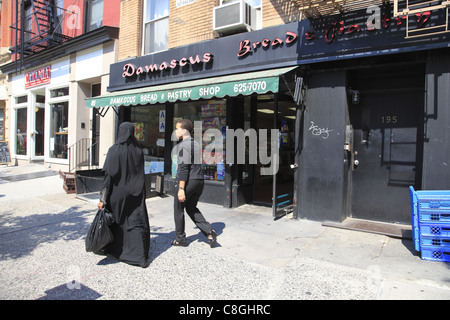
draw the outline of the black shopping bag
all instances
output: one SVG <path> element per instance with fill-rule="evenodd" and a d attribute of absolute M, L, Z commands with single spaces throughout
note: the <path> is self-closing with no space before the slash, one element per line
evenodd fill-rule
<path fill-rule="evenodd" d="M 113 241 L 113 236 L 112 232 L 109 227 L 114 221 L 112 214 L 104 208 L 102 210 L 98 210 L 96 215 L 90 227 L 87 235 L 85 240 L 86 252 L 97 252 Z"/>

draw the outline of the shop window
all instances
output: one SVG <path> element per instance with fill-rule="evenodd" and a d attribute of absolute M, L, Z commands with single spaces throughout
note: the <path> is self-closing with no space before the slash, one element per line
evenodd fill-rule
<path fill-rule="evenodd" d="M 61 88 L 50 90 L 50 98 L 55 98 L 67 96 L 69 95 L 69 89 L 68 87 L 64 87 L 62 88 Z"/>
<path fill-rule="evenodd" d="M 17 129 L 16 136 L 16 154 L 19 155 L 26 155 L 27 153 L 27 107 L 23 107 L 21 108 L 17 108 L 16 111 L 16 131 Z"/>
<path fill-rule="evenodd" d="M 226 100 L 210 100 L 208 101 L 196 101 L 184 103 L 179 103 L 175 104 L 174 113 L 174 122 L 173 127 L 175 128 L 178 121 L 182 119 L 188 119 L 194 122 L 198 121 L 197 124 L 201 123 L 201 132 L 194 131 L 194 138 L 202 138 L 202 167 L 205 180 L 224 181 L 225 172 L 224 161 L 225 157 L 226 113 Z M 215 144 L 219 147 L 217 149 L 206 148 L 213 143 L 217 133 L 222 134 L 223 144 Z M 176 158 L 172 158 L 172 176 L 175 177 L 176 173 Z M 213 131 L 205 132 L 209 129 L 217 129 Z"/>
<path fill-rule="evenodd" d="M 169 20 L 169 0 L 145 0 L 144 25 L 144 34 L 143 45 L 144 43 L 143 53 L 146 54 L 160 51 L 167 50 L 168 46 Z"/>
<path fill-rule="evenodd" d="M 51 115 L 50 116 L 50 157 L 52 158 L 67 159 L 68 135 L 68 109 L 69 104 L 67 100 L 63 102 L 55 103 L 50 104 Z"/>
<path fill-rule="evenodd" d="M 144 153 L 145 161 L 145 170 L 146 174 L 153 173 L 162 173 L 164 170 L 164 157 L 165 135 L 165 105 L 146 105 L 148 106 L 132 107 L 131 110 L 130 121 L 135 127 L 135 136 Z"/>
<path fill-rule="evenodd" d="M 27 98 L 26 94 L 25 96 L 22 96 L 16 97 L 16 104 L 27 103 L 28 96 Z"/>

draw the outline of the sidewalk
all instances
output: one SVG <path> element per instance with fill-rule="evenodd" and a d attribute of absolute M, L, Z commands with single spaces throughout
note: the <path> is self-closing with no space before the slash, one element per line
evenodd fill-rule
<path fill-rule="evenodd" d="M 66 194 L 62 188 L 62 181 L 57 174 L 17 181 L 4 177 L 47 170 L 40 165 L 0 168 L 0 299 L 117 299 L 246 300 L 339 300 L 450 299 L 450 264 L 422 260 L 409 239 L 400 239 L 377 234 L 327 227 L 320 222 L 292 219 L 292 214 L 274 221 L 268 208 L 248 205 L 232 209 L 200 202 L 199 207 L 219 235 L 217 248 L 211 249 L 204 237 L 187 217 L 186 224 L 189 246 L 185 248 L 170 246 L 174 236 L 172 196 L 147 199 L 151 231 L 150 267 L 146 268 L 135 267 L 84 251 L 84 239 L 96 210 L 96 204 L 81 200 L 72 194 Z"/>

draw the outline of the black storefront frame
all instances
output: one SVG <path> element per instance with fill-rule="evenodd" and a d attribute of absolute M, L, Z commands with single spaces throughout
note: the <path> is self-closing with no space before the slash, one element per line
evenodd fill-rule
<path fill-rule="evenodd" d="M 248 199 L 250 194 L 254 193 L 255 186 L 254 173 L 250 183 L 243 184 L 239 181 L 242 171 L 242 166 L 238 164 L 231 165 L 225 163 L 225 176 L 223 181 L 205 180 L 205 188 L 200 201 L 221 205 L 227 208 L 236 207 L 253 201 Z M 172 159 L 171 154 L 173 142 L 171 139 L 171 133 L 173 132 L 174 110 L 175 103 L 165 103 L 166 117 L 164 159 L 164 170 L 163 174 L 152 174 L 146 175 L 147 188 L 147 197 L 152 197 L 164 192 L 172 196 L 176 196 L 175 182 L 172 176 Z M 256 116 L 257 94 L 253 94 L 248 96 L 226 97 L 226 127 L 232 129 L 244 129 L 242 114 L 236 115 L 237 112 L 243 112 L 243 100 L 247 97 L 251 100 L 251 128 L 254 127 Z M 277 198 L 273 196 L 277 194 L 277 183 L 276 174 L 273 177 L 272 189 L 272 199 L 273 217 L 292 211 L 292 204 L 287 210 L 286 206 L 282 211 L 277 210 Z M 117 111 L 117 123 L 116 128 L 118 128 L 122 122 L 128 121 L 126 114 L 125 109 L 138 108 L 141 106 L 132 106 L 128 107 L 119 107 Z M 273 93 L 274 99 L 273 106 L 274 110 L 273 123 L 273 128 L 278 129 L 278 97 L 279 93 Z M 159 193 L 149 186 L 156 183 L 155 176 L 161 176 L 163 185 L 159 189 Z M 291 91 L 285 79 L 279 80 L 285 82 L 282 86 L 286 92 Z M 293 194 L 295 194 L 296 179 L 294 175 L 294 185 Z M 295 139 L 295 145 L 297 146 L 299 140 Z M 297 108 L 296 115 L 301 109 Z M 235 150 L 238 144 L 234 143 Z M 299 122 L 295 121 L 297 127 Z M 195 100 L 198 101 L 208 101 L 206 100 Z"/>
<path fill-rule="evenodd" d="M 380 30 L 367 31 L 364 26 L 371 13 L 361 10 L 350 14 L 327 17 L 319 21 L 306 20 L 215 40 L 173 49 L 163 53 L 140 57 L 127 62 L 141 67 L 155 65 L 163 61 L 169 64 L 171 56 L 180 62 L 182 57 L 195 59 L 196 55 L 211 52 L 214 57 L 213 62 L 196 64 L 176 69 L 175 73 L 168 69 L 160 72 L 123 79 L 119 76 L 123 71 L 123 63 L 117 63 L 111 66 L 110 91 L 139 88 L 178 81 L 183 81 L 297 65 L 306 71 L 306 83 L 311 88 L 310 78 L 307 73 L 316 66 L 329 72 L 331 77 L 324 92 L 316 93 L 316 98 L 322 95 L 337 94 L 338 99 L 348 99 L 347 90 L 344 79 L 345 68 L 358 68 L 362 59 L 370 58 L 376 61 L 385 57 L 400 61 L 405 54 L 427 52 L 427 78 L 432 76 L 428 69 L 436 73 L 441 72 L 437 62 L 433 62 L 431 57 L 436 56 L 448 65 L 448 33 L 431 38 L 425 36 L 421 38 L 405 39 L 405 26 L 397 23 L 395 19 L 387 20 Z M 351 192 L 342 191 L 336 210 L 328 205 L 321 208 L 316 207 L 316 203 L 324 203 L 323 198 L 309 198 L 303 195 L 305 185 L 314 181 L 314 174 L 307 175 L 310 168 L 304 168 L 304 151 L 317 146 L 312 144 L 309 135 L 311 130 L 308 121 L 320 103 L 309 101 L 307 94 L 307 109 L 303 112 L 298 108 L 296 121 L 301 130 L 297 136 L 296 149 L 301 151 L 295 176 L 296 182 L 296 206 L 293 217 L 307 219 L 341 221 L 346 218 L 345 204 Z M 439 148 L 449 149 L 430 139 L 432 144 L 424 146 L 423 188 L 446 186 L 437 170 L 427 165 L 427 160 L 431 161 L 434 155 L 439 154 Z M 285 41 L 284 35 L 293 31 L 298 37 L 295 42 L 273 45 L 266 48 L 259 47 L 244 57 L 235 57 L 245 38 L 250 44 L 258 45 L 258 41 L 278 39 Z M 225 205 L 238 206 L 239 186 L 236 187 L 237 175 L 233 168 L 226 167 L 226 185 L 224 199 Z M 336 145 L 331 150 L 341 160 L 345 141 L 342 136 L 348 123 L 345 119 L 347 111 L 341 109 L 338 118 L 341 137 L 335 141 Z M 426 114 L 425 130 L 437 134 L 439 125 L 445 125 L 445 119 Z M 428 109 L 438 109 L 437 101 L 445 106 L 449 103 L 443 101 L 443 93 L 429 93 L 426 96 Z M 445 85 L 445 78 L 428 81 L 426 91 L 430 85 L 435 92 Z M 390 16 L 389 6 L 381 6 L 383 15 Z M 329 194 L 322 191 L 315 194 L 330 197 L 337 196 L 333 193 Z M 324 104 L 335 107 L 337 102 L 333 98 Z M 339 188 L 345 188 L 343 178 L 338 177 Z M 327 109 L 321 108 L 321 118 L 327 113 Z M 214 48 L 224 48 L 219 52 L 212 52 Z M 227 106 L 234 100 L 239 98 L 227 99 Z M 339 89 L 334 86 L 334 81 L 338 81 Z M 314 205 L 304 208 L 305 203 Z M 330 151 L 323 149 L 323 155 Z M 341 102 L 340 109 L 346 103 Z M 440 106 L 440 113 L 444 109 Z"/>

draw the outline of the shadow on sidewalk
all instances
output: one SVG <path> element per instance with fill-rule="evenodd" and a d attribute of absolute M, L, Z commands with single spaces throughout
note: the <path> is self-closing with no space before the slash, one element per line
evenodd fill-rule
<path fill-rule="evenodd" d="M 166 228 L 160 227 L 153 227 L 151 233 L 150 258 L 151 261 L 155 260 L 157 257 L 172 247 L 172 242 L 175 238 L 175 231 L 163 232 Z M 192 235 L 188 235 L 186 238 L 188 246 L 193 242 L 197 241 L 207 243 L 208 245 L 208 240 L 200 231 L 197 233 Z M 213 228 L 216 232 L 219 238 L 225 228 L 225 223 L 221 222 L 215 222 L 211 224 Z M 217 242 L 216 247 L 220 247 L 220 237 Z M 157 232 L 161 230 L 162 232 Z"/>
<path fill-rule="evenodd" d="M 149 254 L 149 263 L 151 266 L 151 263 L 170 248 L 172 247 L 172 242 L 175 237 L 175 231 L 163 232 L 167 229 L 164 227 L 151 227 L 151 238 Z M 208 243 L 207 238 L 200 232 L 196 233 L 198 234 L 191 235 L 186 238 L 188 246 L 193 242 L 198 241 Z M 123 263 L 122 262 L 112 257 L 108 256 L 104 256 L 96 265 L 107 265 L 119 263 Z M 216 232 L 219 237 L 222 233 L 225 227 L 225 224 L 221 222 L 216 222 L 211 224 L 213 228 Z M 220 247 L 220 240 L 218 237 L 218 241 L 215 247 Z"/>
<path fill-rule="evenodd" d="M 69 282 L 45 291 L 45 295 L 36 300 L 95 300 L 101 297 L 102 295 L 94 290 L 80 283 L 74 282 Z"/>
<path fill-rule="evenodd" d="M 72 206 L 64 211 L 57 213 L 48 213 L 19 216 L 15 213 L 10 211 L 5 211 L 0 214 L 0 237 L 2 245 L 0 247 L 0 260 L 17 259 L 30 254 L 35 249 L 43 243 L 49 243 L 63 239 L 67 241 L 76 240 L 86 236 L 91 221 L 83 216 L 92 211 L 82 210 L 80 206 Z"/>

